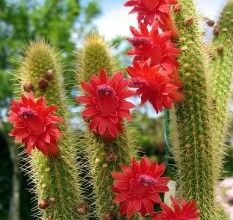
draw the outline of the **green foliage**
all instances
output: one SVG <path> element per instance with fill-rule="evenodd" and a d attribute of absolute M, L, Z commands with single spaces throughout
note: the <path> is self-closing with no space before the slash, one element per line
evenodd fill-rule
<path fill-rule="evenodd" d="M 91 22 L 93 18 L 95 18 L 99 13 L 100 15 L 101 11 L 96 0 L 91 0 L 93 1 L 90 1 L 88 5 L 84 8 L 85 16 L 85 23 L 87 24 Z"/>
<path fill-rule="evenodd" d="M 4 71 L 0 71 L 0 81 L 1 85 L 0 90 L 0 108 L 2 108 L 6 106 L 8 102 L 7 98 L 8 100 L 12 95 L 12 81 L 11 81 L 9 72 Z"/>

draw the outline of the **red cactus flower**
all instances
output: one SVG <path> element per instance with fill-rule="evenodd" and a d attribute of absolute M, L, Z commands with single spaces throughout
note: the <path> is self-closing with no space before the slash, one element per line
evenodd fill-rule
<path fill-rule="evenodd" d="M 144 62 L 149 59 L 151 60 L 151 65 L 161 65 L 164 69 L 171 70 L 177 70 L 178 64 L 177 58 L 180 53 L 179 49 L 177 49 L 175 45 L 171 42 L 171 32 L 165 32 L 159 33 L 158 24 L 156 21 L 149 32 L 148 28 L 144 24 L 140 24 L 138 30 L 131 26 L 131 31 L 134 37 L 128 39 L 134 48 L 127 53 L 134 56 L 134 62 L 140 61 Z"/>
<path fill-rule="evenodd" d="M 9 135 L 15 137 L 16 141 L 25 144 L 27 153 L 30 154 L 34 148 L 36 148 L 41 151 L 44 155 L 49 156 L 58 156 L 59 150 L 57 144 L 58 139 L 61 137 L 61 133 L 59 129 L 56 124 L 60 122 L 64 122 L 62 118 L 54 114 L 58 106 L 47 106 L 46 103 L 45 97 L 41 97 L 36 100 L 32 93 L 31 93 L 26 96 L 22 95 L 20 100 L 18 101 L 13 100 L 10 107 L 9 114 L 9 121 L 13 126 L 13 128 Z"/>
<path fill-rule="evenodd" d="M 139 22 L 139 23 L 143 23 L 147 26 L 148 25 L 152 25 L 153 21 L 158 21 L 159 25 L 159 27 L 166 31 L 168 30 L 174 32 L 174 35 L 177 35 L 175 26 L 170 15 L 169 8 L 170 5 L 175 4 L 178 2 L 175 0 L 127 0 L 124 5 L 128 7 L 133 7 L 133 9 L 129 12 L 132 13 L 136 13 L 138 14 L 137 18 Z"/>
<path fill-rule="evenodd" d="M 172 73 L 157 66 L 151 66 L 149 62 L 145 62 L 144 64 L 140 64 L 139 62 L 135 62 L 134 66 L 128 67 L 127 71 L 132 78 L 131 82 L 131 86 L 137 88 L 137 94 L 141 96 L 141 103 L 143 104 L 148 100 L 152 105 L 157 113 L 162 111 L 164 107 L 165 108 L 171 108 L 174 102 L 179 102 L 183 100 L 183 94 L 179 90 L 181 89 L 177 85 L 173 83 L 169 76 Z"/>
<path fill-rule="evenodd" d="M 135 93 L 127 89 L 128 81 L 123 78 L 123 73 L 116 73 L 112 78 L 108 78 L 105 70 L 101 70 L 98 76 L 92 76 L 90 83 L 83 82 L 81 85 L 87 94 L 84 96 L 77 97 L 77 101 L 85 105 L 85 109 L 83 113 L 82 113 L 85 120 L 89 120 L 90 129 L 94 132 L 107 139 L 116 138 L 122 129 L 122 121 L 124 118 L 131 119 L 130 111 L 129 110 L 135 106 L 124 99 L 131 97 Z"/>
<path fill-rule="evenodd" d="M 183 200 L 179 201 L 172 197 L 171 199 L 172 201 L 172 207 L 170 207 L 167 205 L 163 203 L 161 203 L 162 212 L 160 213 L 155 213 L 153 217 L 153 220 L 198 220 L 199 216 L 199 214 L 198 210 L 194 201 L 191 201 L 187 202 Z"/>
<path fill-rule="evenodd" d="M 113 187 L 113 192 L 115 193 L 115 197 L 114 202 L 120 205 L 120 213 L 127 216 L 129 218 L 135 214 L 140 213 L 144 216 L 147 214 L 151 214 L 154 212 L 153 205 L 155 204 L 159 204 L 163 201 L 161 201 L 159 193 L 167 192 L 168 188 L 167 184 L 170 178 L 166 177 L 161 177 L 165 170 L 165 165 L 163 164 L 160 165 L 155 162 L 151 162 L 147 157 L 143 157 L 138 163 L 134 158 L 129 166 L 122 166 L 122 172 L 113 172 L 112 175 L 115 181 Z"/>

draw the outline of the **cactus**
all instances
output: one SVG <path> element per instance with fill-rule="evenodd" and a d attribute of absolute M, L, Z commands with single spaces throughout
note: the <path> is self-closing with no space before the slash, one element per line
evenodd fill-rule
<path fill-rule="evenodd" d="M 42 41 L 38 41 L 30 44 L 26 51 L 21 67 L 18 72 L 18 77 L 20 81 L 21 87 L 27 90 L 28 86 L 33 87 L 35 97 L 45 96 L 48 103 L 58 105 L 58 115 L 65 118 L 65 123 L 60 126 L 62 137 L 59 144 L 60 153 L 58 157 L 48 158 L 41 154 L 40 152 L 34 151 L 30 157 L 30 168 L 26 167 L 26 171 L 29 172 L 30 177 L 35 185 L 35 193 L 38 199 L 39 206 L 40 210 L 39 215 L 44 219 L 56 220 L 60 219 L 64 220 L 83 219 L 76 209 L 82 202 L 78 180 L 78 172 L 75 159 L 75 151 L 72 133 L 69 127 L 68 122 L 67 111 L 65 103 L 65 93 L 63 87 L 62 70 L 58 54 L 54 49 Z M 52 200 L 51 204 L 47 204 Z"/>
<path fill-rule="evenodd" d="M 204 46 L 201 42 L 201 34 L 198 28 L 198 22 L 194 6 L 192 1 L 180 0 L 179 2 L 182 6 L 182 10 L 178 13 L 176 13 L 175 18 L 179 34 L 179 41 L 178 43 L 182 53 L 179 58 L 181 65 L 179 73 L 184 84 L 184 91 L 185 101 L 181 104 L 176 105 L 176 111 L 179 145 L 180 146 L 173 149 L 179 152 L 174 154 L 180 156 L 176 158 L 178 161 L 178 194 L 183 197 L 196 200 L 201 211 L 201 219 L 215 220 L 219 218 L 216 210 L 214 189 L 216 183 L 214 177 L 214 150 L 212 138 L 212 123 L 210 120 L 210 96 L 206 77 L 208 73 L 207 64 L 207 56 L 203 49 Z"/>
<path fill-rule="evenodd" d="M 197 201 L 201 214 L 201 219 L 226 219 L 224 213 L 220 210 L 215 202 L 215 186 L 217 183 L 221 166 L 222 150 L 221 144 L 223 139 L 226 109 L 229 91 L 229 85 L 231 76 L 232 66 L 229 59 L 233 54 L 232 47 L 229 48 L 224 57 L 220 55 L 212 62 L 214 75 L 210 70 L 207 55 L 204 50 L 206 47 L 201 41 L 201 34 L 198 28 L 197 18 L 193 3 L 189 1 L 180 0 L 181 10 L 174 14 L 180 36 L 178 43 L 182 51 L 179 60 L 181 64 L 180 71 L 180 75 L 184 84 L 185 102 L 176 106 L 176 116 L 179 145 L 173 148 L 178 170 L 178 194 L 186 198 L 192 198 Z M 214 44 L 220 46 L 226 35 L 220 35 L 214 40 Z M 209 82 L 213 82 L 213 86 L 209 86 Z M 221 23 L 227 24 L 223 20 Z M 214 108 L 212 105 L 214 101 Z"/>
<path fill-rule="evenodd" d="M 85 93 L 75 99 L 86 107 L 82 114 L 88 128 L 84 130 L 74 138 L 68 122 L 68 115 L 59 54 L 50 46 L 42 41 L 31 43 L 26 52 L 20 68 L 17 73 L 19 94 L 33 94 L 37 98 L 44 96 L 49 105 L 56 105 L 59 118 L 64 118 L 65 122 L 58 125 L 62 135 L 58 142 L 59 154 L 53 157 L 34 150 L 29 157 L 25 156 L 25 164 L 23 168 L 29 175 L 33 182 L 39 209 L 37 215 L 44 220 L 69 220 L 95 218 L 104 220 L 109 219 L 141 219 L 148 214 L 154 219 L 162 219 L 169 214 L 172 220 L 174 215 L 180 219 L 197 219 L 199 214 L 196 207 L 195 201 L 200 212 L 200 220 L 217 220 L 228 219 L 215 200 L 215 187 L 220 177 L 225 149 L 224 140 L 228 115 L 227 105 L 230 97 L 230 87 L 233 69 L 233 0 L 229 1 L 222 13 L 219 23 L 215 26 L 213 43 L 211 46 L 214 52 L 209 60 L 207 47 L 202 41 L 202 37 L 198 27 L 198 19 L 193 2 L 185 0 L 173 1 L 162 0 L 155 4 L 153 1 L 127 0 L 125 5 L 133 8 L 132 12 L 138 13 L 139 30 L 131 26 L 133 37 L 128 39 L 133 47 L 128 53 L 134 57 L 132 65 L 127 70 L 131 79 L 123 80 L 123 74 L 112 74 L 116 69 L 116 63 L 103 39 L 96 34 L 89 35 L 83 47 L 78 51 L 76 72 L 78 93 Z M 142 103 L 149 101 L 157 113 L 165 110 L 165 133 L 167 157 L 171 146 L 177 169 L 177 197 L 184 197 L 186 201 L 177 209 L 180 200 L 172 197 L 173 208 L 161 203 L 159 192 L 167 192 L 169 177 L 162 177 L 166 167 L 150 161 L 145 157 L 139 162 L 133 159 L 138 157 L 136 138 L 137 134 L 129 124 L 124 122 L 124 118 L 130 119 L 130 110 L 134 105 L 125 99 L 135 94 L 128 86 L 136 87 L 136 94 L 141 97 Z M 11 123 L 22 132 L 15 133 L 16 140 L 25 134 L 14 119 L 14 114 L 9 117 Z M 156 213 L 152 207 L 159 203 L 162 209 L 161 213 Z M 27 113 L 26 118 L 35 113 L 24 108 Z M 173 4 L 173 21 L 169 8 Z M 17 117 L 24 117 L 23 113 L 19 112 Z M 175 106 L 170 113 L 169 110 L 175 102 Z M 185 204 L 189 206 L 188 211 L 182 209 L 188 208 Z M 208 22 L 212 27 L 214 22 Z M 180 90 L 183 83 L 183 91 Z"/>
<path fill-rule="evenodd" d="M 97 36 L 98 35 L 91 35 L 86 38 L 85 44 L 82 49 L 79 50 L 77 54 L 77 79 L 79 83 L 85 81 L 89 80 L 94 74 L 98 73 L 99 70 L 104 68 L 109 74 L 113 71 L 114 65 L 113 59 L 110 55 L 110 51 L 108 49 L 106 44 L 102 38 Z"/>
<path fill-rule="evenodd" d="M 134 140 L 133 142 L 131 136 L 135 136 L 126 124 L 122 133 L 116 140 L 107 141 L 95 135 L 90 132 L 86 132 L 83 139 L 81 141 L 85 149 L 91 169 L 90 171 L 93 179 L 94 193 L 95 200 L 96 214 L 100 219 L 104 219 L 112 215 L 119 218 L 118 214 L 117 207 L 113 202 L 113 195 L 112 191 L 113 179 L 110 174 L 115 170 L 119 170 L 121 164 L 127 164 L 133 156 L 136 157 L 137 153 Z M 90 80 L 91 76 L 95 75 L 102 69 L 108 70 L 111 75 L 113 67 L 113 58 L 111 57 L 107 46 L 102 39 L 102 38 L 97 35 L 93 35 L 88 37 L 82 51 L 78 55 L 78 63 L 77 78 L 80 79 Z"/>
<path fill-rule="evenodd" d="M 213 73 L 211 77 L 212 86 L 211 87 L 212 91 L 211 95 L 213 108 L 213 112 L 212 114 L 214 123 L 215 133 L 215 145 L 216 159 L 218 162 L 216 163 L 217 177 L 215 178 L 219 178 L 219 172 L 221 172 L 222 162 L 223 157 L 226 149 L 224 141 L 226 135 L 227 125 L 227 121 L 229 120 L 228 113 L 228 104 L 230 96 L 230 86 L 232 81 L 233 67 L 233 28 L 232 24 L 233 20 L 233 3 L 231 0 L 225 7 L 221 14 L 219 22 L 215 27 L 215 34 L 212 48 L 214 52 L 212 59 L 212 71 Z"/>

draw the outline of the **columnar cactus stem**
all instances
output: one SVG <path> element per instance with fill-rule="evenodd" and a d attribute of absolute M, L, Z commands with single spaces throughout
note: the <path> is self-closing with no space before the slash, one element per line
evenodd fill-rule
<path fill-rule="evenodd" d="M 62 71 L 57 52 L 47 44 L 41 41 L 37 42 L 31 43 L 27 51 L 21 67 L 18 73 L 18 77 L 20 78 L 20 83 L 23 90 L 28 91 L 33 90 L 33 92 L 36 97 L 45 96 L 49 105 L 58 105 L 58 115 L 63 117 L 65 121 L 60 127 L 62 135 L 58 145 L 60 152 L 59 157 L 46 157 L 38 151 L 34 151 L 30 157 L 30 163 L 31 167 L 29 173 L 35 185 L 35 191 L 38 197 L 40 211 L 39 215 L 44 219 L 57 220 L 66 220 L 87 219 L 79 213 L 78 207 L 82 203 L 78 181 L 78 174 L 75 156 L 76 155 L 75 148 L 70 129 L 68 124 L 67 111 L 65 103 L 65 95 L 63 85 Z"/>
<path fill-rule="evenodd" d="M 78 52 L 77 78 L 78 82 L 89 80 L 94 74 L 98 73 L 99 70 L 104 68 L 110 74 L 113 70 L 113 64 L 114 64 L 113 60 L 110 56 L 110 53 L 107 47 L 107 46 L 101 37 L 97 37 L 96 35 L 91 35 L 87 37 L 84 47 Z"/>
<path fill-rule="evenodd" d="M 112 191 L 113 180 L 111 173 L 114 171 L 120 170 L 120 164 L 129 164 L 131 157 L 136 157 L 137 153 L 134 143 L 130 138 L 136 136 L 124 125 L 123 133 L 115 140 L 111 141 L 104 140 L 88 131 L 84 135 L 82 142 L 87 154 L 91 169 L 91 175 L 93 179 L 93 182 L 95 197 L 96 215 L 101 219 L 126 219 L 119 216 L 118 206 L 113 203 L 114 195 Z M 77 78 L 80 83 L 80 79 L 89 81 L 92 76 L 97 74 L 102 69 L 107 69 L 109 74 L 112 74 L 113 64 L 112 59 L 108 50 L 107 46 L 99 36 L 94 35 L 88 38 L 81 52 L 78 56 L 78 64 Z"/>
<path fill-rule="evenodd" d="M 211 133 L 212 133 L 210 116 L 209 95 L 207 80 L 206 78 L 207 70 L 205 53 L 201 41 L 201 34 L 198 28 L 198 22 L 194 6 L 192 1 L 183 0 L 179 0 L 179 4 L 181 4 L 182 9 L 175 13 L 175 18 L 179 34 L 179 41 L 178 43 L 182 53 L 179 58 L 179 61 L 181 65 L 179 73 L 184 83 L 184 89 L 185 101 L 181 104 L 176 105 L 176 111 L 179 146 L 174 147 L 174 151 L 179 151 L 174 154 L 177 161 L 178 171 L 178 194 L 187 199 L 194 199 L 197 203 L 201 213 L 201 220 L 220 220 L 221 218 L 218 214 L 218 209 L 215 203 L 215 180 L 214 167 L 215 163 L 214 158 L 214 151 Z"/>
<path fill-rule="evenodd" d="M 216 25 L 215 30 L 215 35 L 213 43 L 214 54 L 213 55 L 212 68 L 213 74 L 211 77 L 212 87 L 212 91 L 211 98 L 212 96 L 213 113 L 213 117 L 215 132 L 215 143 L 216 161 L 217 159 L 216 166 L 217 178 L 219 178 L 219 171 L 221 171 L 222 161 L 224 154 L 226 149 L 224 145 L 224 139 L 226 135 L 228 116 L 228 104 L 230 96 L 230 86 L 232 81 L 233 69 L 233 1 L 230 1 L 226 6 L 221 14 L 219 24 Z"/>

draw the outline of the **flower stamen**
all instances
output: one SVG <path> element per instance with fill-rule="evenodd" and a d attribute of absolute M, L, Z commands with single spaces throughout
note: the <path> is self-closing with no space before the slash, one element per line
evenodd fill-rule
<path fill-rule="evenodd" d="M 21 107 L 19 111 L 19 116 L 23 118 L 24 119 L 32 119 L 36 117 L 37 115 L 37 113 L 33 110 L 31 108 Z"/>
<path fill-rule="evenodd" d="M 97 87 L 97 91 L 100 96 L 114 96 L 115 94 L 115 93 L 114 89 L 110 86 L 105 84 L 102 84 Z"/>

